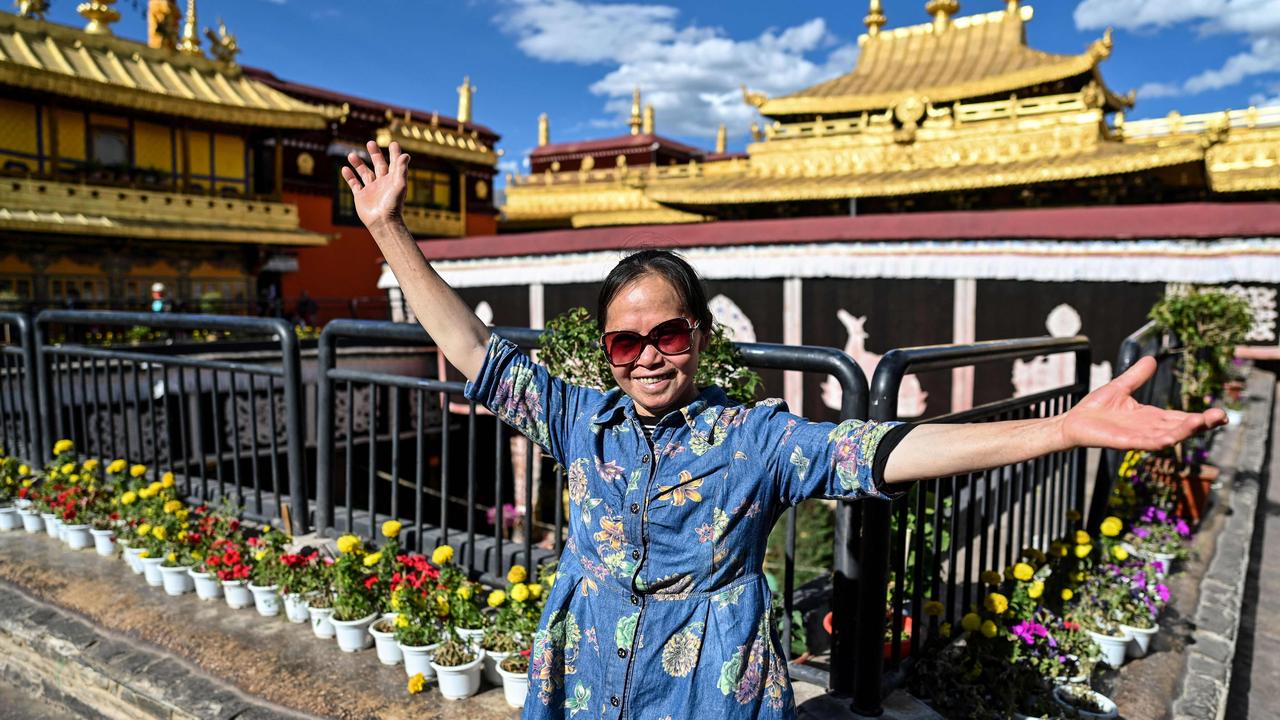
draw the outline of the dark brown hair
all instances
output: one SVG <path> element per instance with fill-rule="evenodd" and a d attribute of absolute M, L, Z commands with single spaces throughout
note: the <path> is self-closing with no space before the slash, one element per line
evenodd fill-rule
<path fill-rule="evenodd" d="M 655 274 L 667 280 L 680 298 L 686 311 L 692 315 L 704 333 L 711 333 L 713 320 L 701 279 L 693 268 L 680 256 L 672 251 L 661 249 L 644 249 L 629 255 L 621 260 L 610 272 L 601 286 L 598 298 L 598 319 L 602 330 L 607 327 L 607 307 L 621 290 L 636 279 L 648 274 Z"/>

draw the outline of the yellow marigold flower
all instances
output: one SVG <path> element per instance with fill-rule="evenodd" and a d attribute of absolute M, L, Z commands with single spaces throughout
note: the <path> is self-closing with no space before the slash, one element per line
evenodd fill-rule
<path fill-rule="evenodd" d="M 76 466 L 74 462 L 69 462 L 64 464 L 59 468 L 61 473 L 65 475 L 71 475 L 75 470 Z"/>
<path fill-rule="evenodd" d="M 1064 588 L 1061 592 L 1060 596 L 1063 601 L 1070 601 L 1074 595 L 1073 591 L 1069 588 Z"/>
<path fill-rule="evenodd" d="M 137 478 L 143 476 L 147 471 L 146 465 L 136 464 L 129 467 L 129 473 L 131 477 Z"/>
<path fill-rule="evenodd" d="M 512 599 L 518 602 L 523 602 L 529 599 L 529 591 L 527 586 L 523 583 L 517 583 L 511 588 L 510 595 Z"/>
<path fill-rule="evenodd" d="M 148 523 L 142 523 L 137 529 L 137 534 L 140 536 L 145 536 L 151 533 L 152 526 Z"/>
<path fill-rule="evenodd" d="M 442 566 L 450 562 L 454 555 L 454 551 L 452 547 L 448 545 L 442 545 L 434 549 L 431 558 L 432 563 L 438 566 Z"/>
<path fill-rule="evenodd" d="M 22 484 L 24 488 L 25 487 L 28 488 L 32 486 L 34 482 L 33 480 L 28 478 L 24 480 Z"/>
<path fill-rule="evenodd" d="M 1008 598 L 999 593 L 991 593 L 986 598 L 984 603 L 987 610 L 997 614 L 1003 614 L 1008 608 Z"/>
<path fill-rule="evenodd" d="M 166 502 L 163 506 L 163 511 L 167 514 L 172 514 L 183 508 L 183 503 L 179 500 L 175 499 Z"/>
<path fill-rule="evenodd" d="M 458 597 L 464 600 L 470 600 L 473 595 L 473 589 L 468 585 L 463 585 L 457 589 L 456 593 Z"/>
<path fill-rule="evenodd" d="M 389 603 L 392 610 L 399 611 L 401 607 L 402 598 L 403 594 L 402 589 L 398 588 L 391 594 Z"/>
<path fill-rule="evenodd" d="M 490 592 L 487 599 L 487 606 L 497 608 L 504 604 L 506 600 L 506 593 L 501 590 L 495 590 Z"/>
<path fill-rule="evenodd" d="M 506 578 L 508 582 L 513 584 L 526 582 L 527 576 L 527 571 L 523 565 L 516 564 L 511 567 L 508 572 Z"/>
<path fill-rule="evenodd" d="M 345 554 L 354 552 L 361 546 L 361 542 L 357 536 L 353 535 L 345 535 L 338 538 L 336 543 L 339 551 Z"/>
<path fill-rule="evenodd" d="M 981 626 L 981 632 L 984 637 L 989 638 L 993 638 L 998 634 L 998 629 L 995 623 L 990 620 L 984 620 Z"/>
<path fill-rule="evenodd" d="M 443 596 L 437 596 L 436 601 L 436 608 L 437 614 L 441 617 L 447 617 L 450 612 L 450 606 L 448 600 Z"/>
<path fill-rule="evenodd" d="M 175 479 L 173 472 L 166 472 L 162 477 L 160 482 L 162 487 L 166 489 L 174 487 Z"/>
<path fill-rule="evenodd" d="M 255 560 L 260 561 L 267 555 L 268 550 L 259 550 L 255 555 Z"/>
<path fill-rule="evenodd" d="M 167 561 L 173 563 L 177 563 L 176 553 L 170 552 L 166 557 Z"/>
<path fill-rule="evenodd" d="M 1072 509 L 1067 511 L 1066 516 L 1069 521 L 1076 522 L 1080 521 L 1083 516 L 1078 510 Z"/>
<path fill-rule="evenodd" d="M 952 632 L 952 627 L 951 623 L 944 622 L 940 624 L 939 629 L 939 635 L 944 639 L 950 639 Z"/>
<path fill-rule="evenodd" d="M 202 552 L 197 550 L 198 551 L 192 551 L 191 556 L 194 560 L 202 560 L 204 556 Z"/>
<path fill-rule="evenodd" d="M 150 557 L 150 555 L 149 551 L 145 550 L 144 550 L 139 553 L 138 557 L 141 558 L 146 558 Z"/>
<path fill-rule="evenodd" d="M 397 538 L 402 529 L 402 523 L 395 520 L 389 520 L 384 522 L 381 529 L 383 536 L 387 538 Z"/>
<path fill-rule="evenodd" d="M 1079 583 L 1084 582 L 1085 578 L 1085 574 L 1083 571 L 1079 571 L 1073 574 L 1073 578 L 1074 582 Z"/>
<path fill-rule="evenodd" d="M 924 603 L 923 610 L 926 616 L 938 617 L 942 616 L 945 611 L 945 606 L 940 602 L 935 600 L 931 600 Z"/>
<path fill-rule="evenodd" d="M 425 686 L 425 679 L 423 673 L 417 673 L 408 679 L 407 688 L 408 692 L 413 696 L 422 692 Z"/>
<path fill-rule="evenodd" d="M 998 585 L 1001 583 L 1002 579 L 999 573 L 993 570 L 987 570 L 982 572 L 980 580 L 984 583 L 990 585 Z"/>
<path fill-rule="evenodd" d="M 398 614 L 395 620 L 395 626 L 398 628 L 407 628 L 410 624 L 408 617 L 402 614 Z"/>
<path fill-rule="evenodd" d="M 159 541 L 165 541 L 167 538 L 167 529 L 163 526 L 156 526 L 152 528 L 152 536 Z"/>
<path fill-rule="evenodd" d="M 153 481 L 148 485 L 148 489 L 154 494 L 158 493 L 163 488 L 163 484 L 159 481 Z"/>
<path fill-rule="evenodd" d="M 30 474 L 30 469 L 28 465 L 23 464 L 19 466 L 18 471 L 19 474 L 24 476 Z"/>
<path fill-rule="evenodd" d="M 1113 516 L 1109 516 L 1100 524 L 1100 530 L 1103 535 L 1109 537 L 1114 537 L 1120 534 L 1123 529 L 1123 522 L 1120 518 Z"/>
<path fill-rule="evenodd" d="M 74 443 L 69 439 L 61 439 L 56 442 L 53 448 L 53 455 L 59 455 L 74 450 Z"/>
<path fill-rule="evenodd" d="M 1032 599 L 1039 599 L 1042 595 L 1044 591 L 1044 583 L 1040 581 L 1034 581 L 1028 589 L 1028 596 Z"/>
<path fill-rule="evenodd" d="M 133 491 L 126 491 L 120 498 L 120 503 L 124 505 L 130 505 L 137 501 L 137 494 Z"/>
<path fill-rule="evenodd" d="M 381 552 L 374 552 L 365 556 L 362 563 L 367 567 L 371 567 L 375 565 L 380 561 L 382 556 Z"/>
<path fill-rule="evenodd" d="M 1115 560 L 1120 561 L 1126 561 L 1129 557 L 1129 553 L 1124 547 L 1117 545 L 1112 548 L 1112 554 Z"/>
<path fill-rule="evenodd" d="M 71 474 L 68 478 L 70 482 L 74 483 L 78 483 L 82 477 L 78 474 Z"/>
<path fill-rule="evenodd" d="M 1017 580 L 1025 582 L 1030 581 L 1034 575 L 1034 570 L 1029 564 L 1018 562 L 1013 569 L 1013 575 Z"/>
<path fill-rule="evenodd" d="M 182 509 L 175 512 L 175 517 L 181 521 L 186 521 L 189 515 L 189 511 L 186 509 Z"/>
<path fill-rule="evenodd" d="M 1082 559 L 1088 557 L 1091 553 L 1093 548 L 1091 544 L 1083 544 L 1075 546 L 1075 553 L 1076 557 Z"/>
<path fill-rule="evenodd" d="M 91 472 L 97 469 L 100 463 L 99 459 L 92 458 L 85 461 L 82 466 L 85 471 Z"/>
<path fill-rule="evenodd" d="M 529 583 L 527 586 L 532 600 L 541 597 L 542 591 L 542 585 L 539 583 Z"/>
<path fill-rule="evenodd" d="M 968 632 L 973 632 L 981 628 L 982 620 L 981 618 L 977 613 L 971 612 L 965 615 L 961 620 L 961 625 L 962 629 Z"/>
<path fill-rule="evenodd" d="M 112 474 L 117 474 L 122 472 L 127 468 L 127 463 L 122 459 L 115 460 L 108 466 L 107 471 Z"/>
<path fill-rule="evenodd" d="M 1092 539 L 1089 533 L 1083 530 L 1079 530 L 1075 532 L 1075 541 L 1077 545 L 1084 545 L 1091 544 Z"/>

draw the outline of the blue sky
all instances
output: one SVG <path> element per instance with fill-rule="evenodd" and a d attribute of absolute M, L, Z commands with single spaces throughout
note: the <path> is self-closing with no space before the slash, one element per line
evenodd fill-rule
<path fill-rule="evenodd" d="M 576 0 L 196 0 L 200 26 L 210 26 L 221 16 L 239 40 L 242 63 L 265 68 L 284 78 L 449 115 L 456 113 L 456 87 L 467 74 L 478 87 L 474 119 L 502 133 L 503 171 L 517 171 L 535 142 L 537 114 L 549 112 L 553 140 L 585 139 L 623 133 L 632 85 L 639 84 L 656 109 L 658 132 L 708 148 L 721 121 L 728 124 L 730 149 L 744 146 L 752 113 L 740 100 L 739 83 L 778 95 L 839 74 L 853 66 L 866 0 L 814 0 L 786 3 L 751 0 L 708 0 L 655 3 Z M 1105 79 L 1116 91 L 1140 90 L 1133 118 L 1161 116 L 1175 108 L 1186 114 L 1270 102 L 1280 104 L 1280 0 L 1041 0 L 1028 30 L 1030 45 L 1050 52 L 1079 53 L 1109 25 L 1116 27 L 1114 55 L 1102 65 Z M 890 27 L 928 21 L 923 0 L 883 0 Z M 117 35 L 144 38 L 146 0 L 122 0 Z M 54 0 L 50 20 L 80 26 L 73 0 Z M 1001 9 L 1005 0 L 961 0 L 961 15 Z"/>

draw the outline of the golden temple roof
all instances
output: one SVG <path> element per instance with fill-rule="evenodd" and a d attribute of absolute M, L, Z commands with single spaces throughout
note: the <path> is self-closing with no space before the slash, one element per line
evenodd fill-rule
<path fill-rule="evenodd" d="M 761 113 L 767 116 L 852 113 L 893 107 L 909 96 L 937 105 L 954 101 L 1007 94 L 1032 86 L 1059 81 L 1095 72 L 1097 64 L 1109 55 L 1111 47 L 1110 34 L 1079 55 L 1056 55 L 1027 47 L 1023 24 L 1034 16 L 1030 5 L 1014 9 L 956 18 L 941 32 L 932 23 L 898 28 L 861 36 L 859 60 L 851 72 L 795 93 L 757 103 Z M 1114 109 L 1129 105 L 1127 101 L 1107 92 L 1108 103 Z"/>
<path fill-rule="evenodd" d="M 62 25 L 0 12 L 0 85 L 144 111 L 221 123 L 277 128 L 321 129 L 342 111 L 304 103 L 244 74 L 238 66 L 194 55 L 150 48 L 146 44 L 103 34 L 92 34 Z"/>

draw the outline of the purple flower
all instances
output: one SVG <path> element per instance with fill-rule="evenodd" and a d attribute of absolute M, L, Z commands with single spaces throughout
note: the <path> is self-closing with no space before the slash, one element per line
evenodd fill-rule
<path fill-rule="evenodd" d="M 1147 583 L 1147 578 L 1145 572 L 1138 572 L 1133 578 L 1135 586 L 1141 587 L 1145 587 Z"/>
<path fill-rule="evenodd" d="M 1190 529 L 1186 522 L 1182 518 L 1178 518 L 1174 528 L 1181 537 L 1188 537 L 1190 534 Z"/>
<path fill-rule="evenodd" d="M 1162 584 L 1156 584 L 1155 591 L 1158 597 L 1159 597 L 1162 603 L 1167 603 L 1170 597 L 1170 592 L 1166 585 Z"/>
<path fill-rule="evenodd" d="M 1160 573 L 1165 573 L 1165 565 L 1163 561 L 1154 561 L 1151 563 L 1155 572 Z"/>
<path fill-rule="evenodd" d="M 1141 539 L 1145 539 L 1150 536 L 1150 531 L 1146 528 L 1139 527 L 1133 530 L 1133 534 L 1137 537 Z"/>

